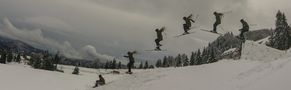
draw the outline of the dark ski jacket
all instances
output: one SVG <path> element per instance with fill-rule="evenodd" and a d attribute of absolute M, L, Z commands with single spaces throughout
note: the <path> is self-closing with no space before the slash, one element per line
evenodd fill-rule
<path fill-rule="evenodd" d="M 221 20 L 221 19 L 223 15 L 222 13 L 216 13 L 214 14 L 216 18 L 216 22 L 219 22 L 220 24 Z"/>
<path fill-rule="evenodd" d="M 129 52 L 128 55 L 129 56 L 123 56 L 129 59 L 129 63 L 134 63 L 134 59 L 133 55 L 134 53 L 133 52 Z"/>
<path fill-rule="evenodd" d="M 162 40 L 163 38 L 162 32 L 165 30 L 163 28 L 159 30 L 156 30 L 157 36 L 157 38 Z"/>
<path fill-rule="evenodd" d="M 191 19 L 192 15 L 192 14 L 189 16 L 185 19 L 184 19 L 186 23 L 184 23 L 188 26 L 191 26 L 191 22 L 195 23 L 195 21 Z"/>
<path fill-rule="evenodd" d="M 99 80 L 101 84 L 105 84 L 105 79 L 101 76 L 99 76 Z"/>
<path fill-rule="evenodd" d="M 249 31 L 249 26 L 247 22 L 243 20 L 241 22 L 243 27 L 242 28 L 241 30 L 248 31 Z"/>

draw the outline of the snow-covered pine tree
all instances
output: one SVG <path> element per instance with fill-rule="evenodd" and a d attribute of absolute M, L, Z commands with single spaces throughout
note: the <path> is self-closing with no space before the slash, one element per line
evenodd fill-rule
<path fill-rule="evenodd" d="M 164 56 L 163 61 L 162 67 L 168 67 L 168 60 L 167 56 Z"/>
<path fill-rule="evenodd" d="M 167 67 L 171 67 L 170 66 L 172 67 L 175 66 L 175 58 L 172 56 L 168 56 L 168 60 L 169 66 Z"/>
<path fill-rule="evenodd" d="M 268 46 L 270 46 L 277 49 L 281 50 L 285 50 L 289 49 L 290 45 L 290 36 L 289 34 L 290 28 L 287 22 L 287 20 L 285 16 L 285 14 L 280 11 L 279 10 L 276 16 L 277 20 L 276 21 L 276 28 L 274 32 L 270 38 L 269 37 L 270 42 L 269 42 Z"/>
<path fill-rule="evenodd" d="M 211 54 L 211 47 L 210 44 L 206 50 L 207 51 L 206 54 L 206 60 L 205 64 L 209 63 L 210 61 L 210 56 L 211 58 L 210 52 Z"/>
<path fill-rule="evenodd" d="M 41 63 L 42 63 L 41 59 L 42 59 L 40 55 L 41 54 L 35 54 L 37 55 L 33 55 L 31 62 L 32 60 L 32 67 L 38 69 L 42 68 L 41 67 Z"/>
<path fill-rule="evenodd" d="M 201 53 L 200 49 L 198 49 L 196 57 L 197 63 L 196 65 L 201 65 L 202 64 L 202 60 Z"/>
<path fill-rule="evenodd" d="M 109 61 L 108 64 L 108 69 L 112 69 L 113 63 L 113 61 Z"/>
<path fill-rule="evenodd" d="M 114 58 L 111 64 L 111 69 L 116 69 L 117 66 L 116 59 Z"/>
<path fill-rule="evenodd" d="M 110 62 L 106 61 L 106 62 L 104 66 L 104 67 L 106 70 L 109 69 Z"/>
<path fill-rule="evenodd" d="M 201 64 L 206 64 L 208 59 L 208 54 L 207 56 L 208 53 L 206 48 L 204 48 L 202 52 L 201 59 Z"/>
<path fill-rule="evenodd" d="M 139 66 L 139 69 L 143 69 L 143 62 L 141 62 Z"/>
<path fill-rule="evenodd" d="M 156 66 L 157 68 L 161 67 L 161 59 L 159 59 L 158 61 L 157 59 Z"/>
<path fill-rule="evenodd" d="M 185 54 L 182 55 L 182 60 L 183 66 L 188 66 L 189 64 L 189 59 L 187 55 Z"/>
<path fill-rule="evenodd" d="M 148 69 L 149 68 L 148 61 L 146 61 L 144 67 L 144 69 Z"/>
<path fill-rule="evenodd" d="M 190 58 L 190 65 L 195 65 L 195 63 L 196 57 L 195 59 L 196 55 L 196 51 L 195 53 L 193 52 L 192 51 Z"/>
<path fill-rule="evenodd" d="M 176 67 L 181 67 L 182 65 L 182 59 L 181 54 L 177 54 L 179 55 L 175 58 L 176 63 Z"/>
<path fill-rule="evenodd" d="M 1 57 L 0 61 L 1 59 L 0 63 L 5 64 L 6 64 L 6 57 L 7 55 L 5 51 L 2 51 L 1 56 Z"/>
<path fill-rule="evenodd" d="M 121 69 L 122 67 L 120 60 L 118 64 L 118 69 Z"/>
<path fill-rule="evenodd" d="M 16 62 L 20 63 L 21 59 L 21 54 L 18 54 L 16 58 Z"/>
<path fill-rule="evenodd" d="M 57 71 L 57 66 L 61 59 L 60 55 L 60 51 L 59 53 L 58 51 L 53 60 L 53 62 L 55 71 L 56 69 Z"/>
<path fill-rule="evenodd" d="M 9 52 L 7 56 L 7 62 L 12 62 L 13 58 L 13 56 L 12 52 Z"/>
<path fill-rule="evenodd" d="M 217 62 L 217 61 L 214 50 L 212 47 L 210 51 L 209 63 L 212 63 Z"/>
<path fill-rule="evenodd" d="M 52 57 L 48 56 L 44 56 L 43 59 L 41 68 L 47 70 L 54 70 L 54 66 L 53 62 Z"/>

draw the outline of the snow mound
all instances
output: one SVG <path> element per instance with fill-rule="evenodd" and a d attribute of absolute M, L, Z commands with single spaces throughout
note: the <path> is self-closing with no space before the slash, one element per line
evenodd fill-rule
<path fill-rule="evenodd" d="M 232 48 L 228 50 L 227 50 L 220 55 L 217 59 L 232 59 L 236 60 L 240 58 L 240 49 L 238 48 Z"/>
<path fill-rule="evenodd" d="M 224 52 L 223 53 L 222 55 L 227 55 L 236 51 L 238 49 L 236 48 L 232 48 Z"/>
<path fill-rule="evenodd" d="M 265 45 L 259 44 L 255 42 L 251 41 L 247 41 L 243 44 L 242 49 L 241 59 L 251 60 L 266 61 L 270 61 L 275 60 L 281 57 L 285 54 L 284 52 L 276 49 L 274 49 Z"/>

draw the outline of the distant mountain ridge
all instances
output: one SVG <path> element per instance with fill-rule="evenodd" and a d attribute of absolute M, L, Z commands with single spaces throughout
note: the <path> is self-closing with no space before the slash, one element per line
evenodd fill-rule
<path fill-rule="evenodd" d="M 22 41 L 18 40 L 11 39 L 6 37 L 0 36 L 0 48 L 5 49 L 9 49 L 13 51 L 14 52 L 18 52 L 22 51 L 20 52 L 30 53 L 34 52 L 36 53 L 43 52 L 43 50 L 36 48 Z"/>

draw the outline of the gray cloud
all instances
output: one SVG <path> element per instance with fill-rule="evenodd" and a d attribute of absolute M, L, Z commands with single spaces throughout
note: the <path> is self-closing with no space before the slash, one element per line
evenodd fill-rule
<path fill-rule="evenodd" d="M 88 46 L 83 46 L 85 47 L 81 48 L 81 55 L 82 53 L 84 57 L 88 57 L 90 59 L 94 59 L 92 60 L 97 59 L 98 59 L 102 61 L 111 60 L 115 59 L 114 58 L 114 57 L 108 55 L 102 54 L 97 53 L 96 48 L 95 47 L 91 45 L 86 45 Z"/>
<path fill-rule="evenodd" d="M 74 58 L 81 58 L 81 57 L 77 51 L 71 46 L 70 42 L 66 41 L 65 41 L 62 43 L 60 43 L 56 41 L 49 38 L 44 37 L 42 32 L 40 29 L 30 30 L 22 30 L 15 27 L 9 20 L 10 19 L 4 18 L 3 23 L 4 27 L 1 31 L 1 35 L 9 37 L 14 39 L 21 40 L 25 42 L 29 43 L 35 46 L 50 50 L 53 49 L 53 51 L 55 51 L 59 50 L 65 54 L 66 56 Z"/>
<path fill-rule="evenodd" d="M 17 28 L 6 18 L 4 18 L 3 23 L 4 28 L 2 29 L 1 30 L 1 34 L 2 36 L 6 36 L 15 39 L 20 40 L 38 47 L 50 50 L 53 49 L 55 49 L 52 51 L 57 51 L 57 50 L 64 54 L 66 56 L 72 58 L 84 58 L 94 60 L 98 58 L 98 59 L 102 61 L 109 60 L 113 60 L 113 57 L 108 55 L 100 54 L 97 52 L 95 47 L 91 45 L 87 45 L 85 46 L 79 51 L 72 47 L 70 42 L 66 41 L 65 41 L 62 43 L 60 43 L 56 41 L 49 38 L 44 37 L 42 32 L 43 31 L 39 29 L 31 30 L 22 30 Z"/>

